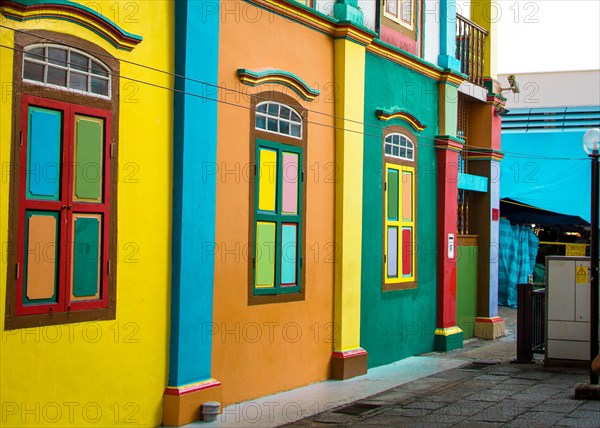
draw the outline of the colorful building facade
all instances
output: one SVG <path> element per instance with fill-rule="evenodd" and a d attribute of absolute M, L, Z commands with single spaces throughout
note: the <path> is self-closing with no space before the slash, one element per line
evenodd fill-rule
<path fill-rule="evenodd" d="M 499 113 L 503 103 L 493 79 L 493 42 L 462 62 L 459 53 L 474 40 L 458 34 L 454 1 L 294 1 L 272 0 L 114 3 L 111 8 L 67 1 L 2 0 L 2 79 L 10 90 L 2 105 L 2 159 L 9 165 L 2 186 L 2 238 L 6 245 L 1 274 L 8 278 L 3 295 L 2 414 L 8 426 L 58 423 L 72 416 L 76 424 L 182 425 L 199 419 L 201 403 L 216 400 L 226 405 L 328 379 L 342 380 L 366 373 L 367 369 L 431 350 L 445 351 L 461 346 L 467 327 L 484 338 L 502 334 L 503 321 L 497 316 L 495 268 L 488 247 L 495 241 L 498 192 L 491 177 L 499 156 Z M 470 24 L 495 38 L 492 26 L 474 4 Z M 462 244 L 476 248 L 475 257 L 458 263 Z M 65 408 L 55 397 L 82 405 Z M 457 264 L 465 282 L 457 283 Z M 32 384 L 54 386 L 31 389 Z"/>
<path fill-rule="evenodd" d="M 120 3 L 111 10 L 103 3 L 93 8 L 70 2 L 5 1 L 1 2 L 0 57 L 3 92 L 0 110 L 1 156 L 5 177 L 1 185 L 2 296 L 0 301 L 2 324 L 1 366 L 2 426 L 20 426 L 146 425 L 158 425 L 161 421 L 162 394 L 167 380 L 169 296 L 172 167 L 171 154 L 173 100 L 172 89 L 173 56 L 170 35 L 165 31 L 172 26 L 173 8 L 170 2 L 142 1 L 133 10 Z"/>

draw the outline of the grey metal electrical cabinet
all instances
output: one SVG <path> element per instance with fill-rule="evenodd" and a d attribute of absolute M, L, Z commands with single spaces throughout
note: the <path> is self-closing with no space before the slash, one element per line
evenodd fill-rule
<path fill-rule="evenodd" d="M 546 261 L 546 335 L 545 359 L 549 363 L 560 360 L 589 361 L 590 309 L 589 257 L 547 256 Z"/>

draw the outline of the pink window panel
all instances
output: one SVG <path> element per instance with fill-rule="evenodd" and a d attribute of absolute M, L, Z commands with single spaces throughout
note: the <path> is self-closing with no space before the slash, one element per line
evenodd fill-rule
<path fill-rule="evenodd" d="M 299 156 L 295 153 L 283 152 L 283 172 L 282 205 L 282 214 L 295 215 L 298 213 L 298 194 Z"/>
<path fill-rule="evenodd" d="M 403 277 L 408 277 L 412 276 L 413 272 L 412 259 L 413 261 L 412 246 L 412 228 L 408 227 L 402 228 L 402 273 Z"/>

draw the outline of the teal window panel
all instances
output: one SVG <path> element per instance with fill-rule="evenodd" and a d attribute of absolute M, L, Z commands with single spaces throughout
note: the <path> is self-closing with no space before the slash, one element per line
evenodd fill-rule
<path fill-rule="evenodd" d="M 281 256 L 281 286 L 287 286 L 296 285 L 297 281 L 296 273 L 297 271 L 297 252 L 298 248 L 297 235 L 297 225 L 293 224 L 282 224 L 282 239 L 281 243 L 282 247 Z"/>
<path fill-rule="evenodd" d="M 62 112 L 36 107 L 29 107 L 28 113 L 29 119 L 27 156 L 26 193 L 27 199 L 50 200 L 58 200 L 60 196 L 60 181 L 61 165 L 60 158 L 61 154 Z"/>
<path fill-rule="evenodd" d="M 76 297 L 93 296 L 97 295 L 100 284 L 99 259 L 100 255 L 100 231 L 101 223 L 99 218 L 79 217 L 74 220 L 73 267 L 73 295 Z"/>

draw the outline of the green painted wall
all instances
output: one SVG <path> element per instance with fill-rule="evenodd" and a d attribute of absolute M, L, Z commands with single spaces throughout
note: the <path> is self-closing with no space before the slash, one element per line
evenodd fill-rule
<path fill-rule="evenodd" d="M 436 315 L 436 258 L 437 209 L 436 196 L 437 165 L 434 138 L 437 132 L 438 114 L 438 85 L 436 81 L 371 54 L 367 54 L 366 63 L 365 106 L 365 135 L 364 158 L 362 278 L 361 315 L 361 345 L 369 354 L 369 368 L 393 362 L 403 358 L 433 350 Z M 409 290 L 382 291 L 383 271 L 383 195 L 382 190 L 383 176 L 383 145 L 382 128 L 391 125 L 405 126 L 418 137 L 417 158 L 417 270 L 418 288 Z M 398 106 L 407 110 L 428 127 L 418 133 L 402 120 L 379 121 L 374 113 L 378 109 L 388 109 Z"/>
<path fill-rule="evenodd" d="M 465 340 L 474 337 L 474 327 L 477 314 L 477 270 L 478 250 L 478 246 L 458 246 L 457 251 L 457 324 L 463 331 Z"/>

